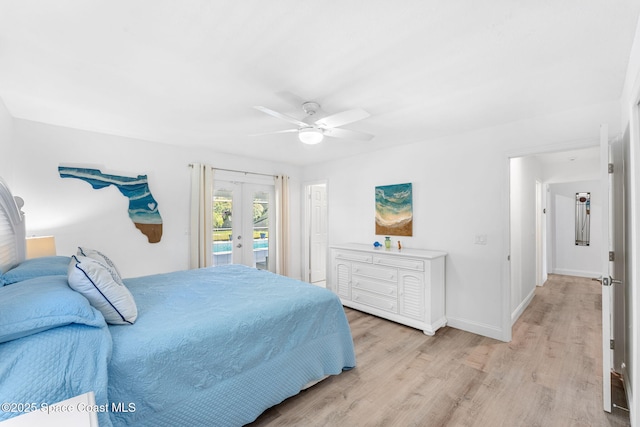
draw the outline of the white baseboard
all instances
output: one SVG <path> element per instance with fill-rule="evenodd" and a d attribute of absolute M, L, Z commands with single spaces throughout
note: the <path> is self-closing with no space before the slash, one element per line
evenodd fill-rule
<path fill-rule="evenodd" d="M 556 269 L 558 268 L 554 269 L 553 274 L 564 275 L 575 276 L 579 277 L 594 278 L 601 276 L 601 272 L 594 272 L 577 270 L 565 269 Z"/>
<path fill-rule="evenodd" d="M 491 325 L 468 321 L 468 320 L 447 316 L 447 326 L 484 336 L 502 341 L 505 341 L 502 329 Z"/>
<path fill-rule="evenodd" d="M 511 316 L 511 323 L 512 327 L 513 325 L 522 314 L 524 311 L 528 306 L 532 300 L 535 294 L 535 287 L 519 305 L 514 311 Z"/>

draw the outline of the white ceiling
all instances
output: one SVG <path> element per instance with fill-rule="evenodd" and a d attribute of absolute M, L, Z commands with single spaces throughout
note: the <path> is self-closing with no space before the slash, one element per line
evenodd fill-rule
<path fill-rule="evenodd" d="M 389 146 L 420 141 L 591 104 L 616 100 L 620 97 L 640 7 L 638 0 L 579 0 L 547 1 L 337 0 L 246 0 L 238 1 L 206 0 L 0 0 L 0 97 L 14 117 L 58 125 L 185 146 L 205 146 L 220 151 L 302 165 Z M 298 104 L 306 99 L 319 102 L 327 114 L 360 107 L 372 114 L 369 118 L 343 127 L 375 134 L 374 140 L 366 142 L 327 138 L 321 145 L 309 147 L 297 142 L 296 135 L 248 136 L 252 134 L 291 128 L 290 124 L 251 108 L 257 104 L 300 118 L 305 116 Z"/>

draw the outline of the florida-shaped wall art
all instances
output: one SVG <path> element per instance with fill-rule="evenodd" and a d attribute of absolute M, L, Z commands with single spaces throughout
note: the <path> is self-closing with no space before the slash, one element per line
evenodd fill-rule
<path fill-rule="evenodd" d="M 375 216 L 376 230 L 376 235 L 412 236 L 413 220 L 412 185 L 411 183 L 381 186 L 377 186 L 375 190 L 376 218 Z"/>

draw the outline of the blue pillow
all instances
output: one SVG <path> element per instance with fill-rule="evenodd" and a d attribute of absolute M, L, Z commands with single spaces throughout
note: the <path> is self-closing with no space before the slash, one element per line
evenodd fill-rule
<path fill-rule="evenodd" d="M 68 265 L 70 261 L 70 257 L 64 256 L 52 256 L 29 259 L 24 261 L 15 267 L 0 276 L 0 285 L 9 285 L 29 279 L 42 276 L 67 275 Z"/>
<path fill-rule="evenodd" d="M 73 323 L 99 327 L 106 325 L 102 314 L 92 307 L 87 299 L 69 287 L 65 276 L 44 276 L 23 281 L 10 286 L 0 287 L 0 343 L 17 339 L 60 326 L 64 326 Z"/>

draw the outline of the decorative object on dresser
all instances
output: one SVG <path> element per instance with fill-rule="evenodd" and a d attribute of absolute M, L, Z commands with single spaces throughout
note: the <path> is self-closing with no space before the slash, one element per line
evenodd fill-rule
<path fill-rule="evenodd" d="M 422 330 L 428 335 L 434 335 L 437 329 L 446 325 L 445 308 L 445 262 L 446 252 L 403 248 L 401 252 L 397 249 L 385 250 L 375 249 L 363 244 L 344 244 L 331 246 L 331 281 L 328 287 L 339 296 L 343 305 Z"/>

